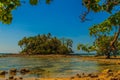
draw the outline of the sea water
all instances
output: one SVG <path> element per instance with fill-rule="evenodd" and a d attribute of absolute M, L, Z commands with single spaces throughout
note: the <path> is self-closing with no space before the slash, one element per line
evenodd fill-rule
<path fill-rule="evenodd" d="M 55 57 L 57 58 L 49 57 L 42 57 L 44 58 L 36 57 L 1 57 L 0 60 L 0 70 L 4 70 L 7 71 L 11 69 L 12 68 L 17 68 L 15 69 L 19 70 L 23 68 L 26 68 L 30 70 L 30 73 L 25 75 L 23 75 L 21 76 L 28 77 L 48 77 L 46 78 L 53 77 L 69 77 L 80 73 L 84 73 L 84 72 L 86 73 L 99 72 L 103 70 L 108 68 L 113 69 L 120 69 L 119 65 L 110 64 L 106 64 L 95 61 L 83 60 L 82 60 L 78 57 L 79 58 L 75 57 Z"/>

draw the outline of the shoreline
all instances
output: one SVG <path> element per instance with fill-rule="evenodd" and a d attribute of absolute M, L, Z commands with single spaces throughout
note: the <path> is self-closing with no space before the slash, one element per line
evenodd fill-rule
<path fill-rule="evenodd" d="M 60 57 L 64 58 L 62 57 L 67 58 L 80 58 L 78 59 L 82 60 L 86 61 L 84 60 L 96 61 L 105 63 L 109 63 L 116 64 L 120 65 L 120 56 L 114 57 L 110 56 L 112 57 L 110 59 L 106 59 L 105 56 L 99 56 L 95 57 L 97 56 L 93 56 L 89 55 L 91 56 L 87 55 L 88 56 L 80 55 L 75 55 L 77 54 L 73 55 L 75 54 L 61 55 L 56 54 L 54 55 L 55 54 L 45 55 L 32 55 L 18 54 L 3 54 L 5 55 L 1 55 L 0 58 L 7 57 L 26 57 L 30 58 L 28 57 L 32 58 L 30 57 L 37 58 L 62 58 Z"/>
<path fill-rule="evenodd" d="M 90 74 L 84 73 L 84 75 L 82 74 L 75 74 L 75 76 L 71 76 L 66 78 L 33 78 L 35 77 L 31 78 L 31 77 L 19 79 L 12 79 L 0 78 L 0 80 L 115 80 L 110 78 L 115 78 L 116 74 L 117 76 L 119 72 L 120 75 L 120 71 L 116 72 L 117 71 L 113 71 L 109 69 L 108 68 L 106 72 L 103 76 L 103 72 L 95 73 L 88 73 Z M 90 61 L 88 60 L 93 61 L 101 62 L 107 64 L 111 64 L 111 63 L 115 65 L 120 65 L 120 56 L 115 57 L 117 58 L 111 57 L 111 59 L 105 59 L 105 56 L 101 56 L 97 57 L 93 56 L 85 56 L 71 55 L 25 55 L 21 54 L 23 55 L 19 54 L 6 54 L 8 55 L 4 54 L 6 55 L 0 57 L 0 58 L 9 57 L 26 57 L 30 58 L 28 57 L 32 58 L 30 57 L 39 58 L 62 58 L 60 57 L 64 58 L 62 57 L 69 58 L 77 58 L 84 61 Z M 110 70 L 110 75 L 109 73 Z M 92 74 L 92 78 L 91 76 Z M 120 80 L 120 78 L 118 79 Z"/>

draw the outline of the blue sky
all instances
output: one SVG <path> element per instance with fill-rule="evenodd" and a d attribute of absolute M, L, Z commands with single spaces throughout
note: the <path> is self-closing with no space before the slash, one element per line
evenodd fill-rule
<path fill-rule="evenodd" d="M 28 0 L 26 0 L 26 4 L 22 4 L 22 6 L 13 11 L 13 20 L 11 24 L 9 25 L 4 24 L 0 23 L 0 52 L 5 52 L 3 53 L 10 52 L 17 53 L 21 50 L 19 46 L 17 45 L 19 40 L 23 38 L 25 36 L 32 36 L 40 34 L 46 34 L 50 32 L 53 36 L 56 36 L 60 38 L 64 37 L 72 39 L 74 42 L 74 50 L 75 50 L 78 43 L 91 43 L 94 39 L 94 38 L 89 36 L 89 33 L 88 28 L 94 24 L 102 21 L 108 17 L 108 14 L 103 12 L 102 12 L 95 14 L 92 12 L 88 15 L 88 19 L 89 18 L 92 20 L 82 23 L 80 22 L 79 15 L 86 9 L 82 6 L 81 5 L 81 1 L 83 0 L 53 0 L 51 4 L 50 5 L 46 5 L 44 1 L 44 0 L 39 3 L 39 5 L 35 6 L 30 6 L 32 5 L 28 4 Z"/>

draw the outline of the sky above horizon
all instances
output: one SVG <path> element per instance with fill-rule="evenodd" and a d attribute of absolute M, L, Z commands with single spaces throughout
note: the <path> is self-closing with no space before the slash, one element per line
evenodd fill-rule
<path fill-rule="evenodd" d="M 91 21 L 87 21 L 83 23 L 80 20 L 79 15 L 85 11 L 86 9 L 81 5 L 81 1 L 83 0 L 53 0 L 51 4 L 47 5 L 46 3 L 45 5 L 45 0 L 41 1 L 37 6 L 31 6 L 28 2 L 28 0 L 26 0 L 26 3 L 19 7 L 15 10 L 13 12 L 13 19 L 12 23 L 8 25 L 0 23 L 0 53 L 17 53 L 21 50 L 19 46 L 18 45 L 18 41 L 24 37 L 27 36 L 32 36 L 40 34 L 45 34 L 50 33 L 54 36 L 58 36 L 56 37 L 61 38 L 63 37 L 72 39 L 74 43 L 73 44 L 74 48 L 72 49 L 76 50 L 77 44 L 80 43 L 89 43 L 91 44 L 94 39 L 94 37 L 90 37 L 89 34 L 89 27 L 100 22 L 104 20 L 108 17 L 108 14 L 103 12 L 97 13 L 96 14 L 92 12 L 87 17 L 91 19 Z"/>

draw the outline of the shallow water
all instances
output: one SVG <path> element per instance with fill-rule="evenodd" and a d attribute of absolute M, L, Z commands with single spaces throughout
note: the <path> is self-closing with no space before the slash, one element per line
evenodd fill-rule
<path fill-rule="evenodd" d="M 30 57 L 3 57 L 5 58 L 0 58 L 0 70 L 4 70 L 7 71 L 12 68 L 17 68 L 18 70 L 22 68 L 27 68 L 31 70 L 32 72 L 28 74 L 24 75 L 24 77 L 67 77 L 72 76 L 78 73 L 80 73 L 87 72 L 85 73 L 97 72 L 102 71 L 102 70 L 107 68 L 114 69 L 120 69 L 119 65 L 109 64 L 100 63 L 95 61 L 89 61 L 85 60 L 87 61 L 82 60 L 79 58 L 64 58 L 66 57 L 60 58 L 62 57 L 58 58 L 59 57 L 55 58 L 47 58 L 49 57 L 44 58 Z"/>

